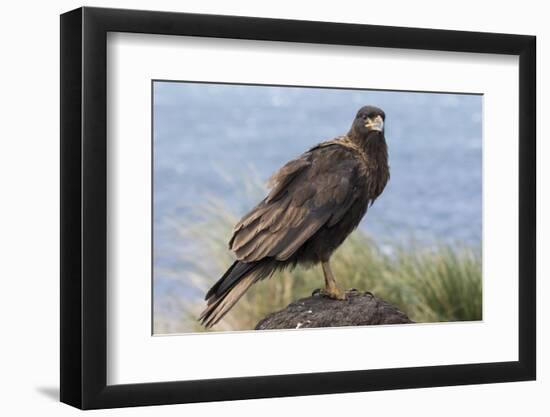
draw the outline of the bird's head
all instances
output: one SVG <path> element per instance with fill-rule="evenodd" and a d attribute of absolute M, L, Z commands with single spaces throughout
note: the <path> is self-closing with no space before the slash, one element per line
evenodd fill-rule
<path fill-rule="evenodd" d="M 359 109 L 351 127 L 350 132 L 353 136 L 360 138 L 365 138 L 373 132 L 384 133 L 385 114 L 383 110 L 377 107 L 368 105 Z"/>

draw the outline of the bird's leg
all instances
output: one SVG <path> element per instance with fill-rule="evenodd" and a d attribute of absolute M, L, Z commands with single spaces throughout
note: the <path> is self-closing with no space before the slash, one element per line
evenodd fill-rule
<path fill-rule="evenodd" d="M 345 293 L 344 293 L 337 288 L 335 279 L 328 260 L 322 262 L 322 267 L 324 275 L 325 281 L 325 288 L 320 291 L 321 295 L 326 296 L 333 299 L 342 300 L 346 299 Z"/>

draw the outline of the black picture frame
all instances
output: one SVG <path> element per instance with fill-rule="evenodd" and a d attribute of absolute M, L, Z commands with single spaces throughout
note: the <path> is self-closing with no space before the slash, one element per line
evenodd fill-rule
<path fill-rule="evenodd" d="M 61 401 L 82 409 L 88 409 L 305 395 L 532 380 L 536 377 L 536 125 L 536 38 L 532 36 L 274 19 L 83 7 L 61 15 L 61 306 L 60 310 L 61 330 Z M 515 55 L 519 57 L 519 242 L 519 361 L 505 362 L 265 376 L 154 383 L 107 385 L 107 304 L 106 247 L 107 241 L 106 42 L 107 32 L 121 32 L 312 43 Z"/>

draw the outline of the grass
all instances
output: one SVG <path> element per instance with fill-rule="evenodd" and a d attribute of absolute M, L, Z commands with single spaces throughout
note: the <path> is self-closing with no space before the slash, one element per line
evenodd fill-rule
<path fill-rule="evenodd" d="M 369 291 L 395 305 L 416 322 L 440 322 L 482 320 L 482 279 L 481 256 L 478 250 L 465 246 L 439 243 L 426 248 L 414 242 L 392 246 L 391 253 L 382 250 L 380 245 L 360 230 L 356 230 L 333 255 L 331 262 L 338 284 L 343 289 L 355 288 L 361 291 Z M 155 333 L 181 333 L 206 331 L 196 320 L 205 304 L 202 296 L 234 260 L 227 246 L 227 240 L 238 217 L 227 209 L 222 201 L 213 198 L 201 208 L 201 221 L 191 226 L 179 228 L 181 233 L 198 244 L 199 252 L 186 259 L 192 271 L 182 278 L 198 290 L 196 299 L 177 299 L 165 300 L 171 311 L 169 315 L 155 314 Z M 282 309 L 295 300 L 311 295 L 313 290 L 322 286 L 324 282 L 321 270 L 319 266 L 308 269 L 299 267 L 291 271 L 278 272 L 271 278 L 253 286 L 222 321 L 211 330 L 250 330 L 267 314 Z"/>

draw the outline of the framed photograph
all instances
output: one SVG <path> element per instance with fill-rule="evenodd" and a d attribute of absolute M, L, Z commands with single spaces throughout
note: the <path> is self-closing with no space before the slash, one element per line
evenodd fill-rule
<path fill-rule="evenodd" d="M 82 8 L 61 15 L 61 402 L 87 409 L 533 380 L 536 374 L 535 37 L 531 36 L 227 16 L 94 8 Z"/>

